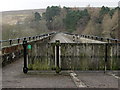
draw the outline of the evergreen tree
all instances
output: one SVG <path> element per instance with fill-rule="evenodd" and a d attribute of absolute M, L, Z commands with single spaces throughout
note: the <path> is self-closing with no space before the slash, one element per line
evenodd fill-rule
<path fill-rule="evenodd" d="M 40 21 L 41 19 L 41 15 L 37 12 L 35 12 L 35 21 Z"/>

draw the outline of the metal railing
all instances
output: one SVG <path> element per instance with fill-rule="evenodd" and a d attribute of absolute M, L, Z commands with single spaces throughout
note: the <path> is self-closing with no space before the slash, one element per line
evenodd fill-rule
<path fill-rule="evenodd" d="M 105 37 L 101 37 L 92 35 L 88 35 L 80 34 L 82 35 L 76 34 L 66 33 L 64 34 L 70 35 L 75 37 L 73 38 L 78 37 L 80 37 L 90 39 L 104 42 L 113 43 L 120 43 L 120 40 L 118 39 L 109 38 Z"/>
<path fill-rule="evenodd" d="M 4 66 L 9 63 L 13 62 L 13 61 L 18 59 L 25 54 L 23 54 L 24 50 L 23 44 L 24 46 L 23 42 L 26 41 L 29 43 L 40 41 L 44 42 L 46 39 L 49 40 L 52 38 L 55 33 L 47 33 L 49 34 L 35 35 L 37 36 L 27 37 L 17 39 L 5 40 L 0 41 L 1 47 L 2 45 L 2 50 L 0 52 L 1 52 L 0 57 L 2 57 L 2 61 L 0 62 L 2 62 L 2 66 Z"/>
<path fill-rule="evenodd" d="M 13 39 L 5 40 L 0 40 L 1 47 L 4 48 L 13 46 L 17 45 L 22 44 L 24 40 L 26 40 L 30 42 L 38 40 L 43 39 L 47 37 L 49 37 L 54 34 L 56 34 L 56 32 L 51 32 L 53 33 L 44 34 L 33 36 L 26 37 Z"/>

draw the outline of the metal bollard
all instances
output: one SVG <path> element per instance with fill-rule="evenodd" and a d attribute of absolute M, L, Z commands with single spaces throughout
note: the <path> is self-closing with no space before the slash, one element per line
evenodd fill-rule
<path fill-rule="evenodd" d="M 28 72 L 27 63 L 27 41 L 25 39 L 23 42 L 24 54 L 24 63 L 23 72 L 26 74 Z"/>

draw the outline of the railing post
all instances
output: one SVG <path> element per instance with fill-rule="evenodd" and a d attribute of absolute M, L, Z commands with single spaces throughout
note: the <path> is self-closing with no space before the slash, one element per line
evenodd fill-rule
<path fill-rule="evenodd" d="M 41 37 L 42 36 L 39 36 L 39 41 Z"/>
<path fill-rule="evenodd" d="M 100 40 L 103 41 L 103 38 L 101 36 Z"/>
<path fill-rule="evenodd" d="M 20 38 L 16 39 L 18 40 L 18 45 L 20 42 Z"/>
<path fill-rule="evenodd" d="M 38 37 L 36 34 L 36 39 L 37 41 Z"/>
<path fill-rule="evenodd" d="M 34 35 L 33 38 L 32 36 L 33 40 L 35 39 Z"/>
<path fill-rule="evenodd" d="M 75 35 L 73 35 L 73 41 L 75 41 Z"/>
<path fill-rule="evenodd" d="M 31 38 L 29 35 L 29 40 L 30 42 Z"/>
<path fill-rule="evenodd" d="M 23 41 L 26 41 L 26 37 L 25 38 L 24 36 Z"/>
<path fill-rule="evenodd" d="M 12 45 L 12 40 L 10 38 L 9 43 L 10 41 L 10 45 Z"/>
<path fill-rule="evenodd" d="M 107 40 L 108 44 L 110 41 L 110 39 L 108 37 Z"/>
<path fill-rule="evenodd" d="M 92 41 L 93 40 L 93 36 L 91 36 Z"/>
<path fill-rule="evenodd" d="M 26 73 L 28 72 L 27 63 L 27 41 L 25 39 L 23 42 L 24 54 L 24 63 L 23 72 Z"/>
<path fill-rule="evenodd" d="M 55 48 L 56 52 L 55 58 L 56 60 L 56 73 L 58 73 L 62 70 L 60 70 L 60 65 L 59 67 L 60 63 L 60 56 L 58 55 L 60 55 L 59 51 L 60 47 L 59 49 L 60 43 L 60 41 L 58 40 L 56 40 L 56 50 Z"/>
<path fill-rule="evenodd" d="M 108 44 L 106 42 L 105 47 L 105 62 L 104 71 L 105 69 L 104 73 L 106 73 L 107 67 L 107 59 L 108 55 L 107 57 L 108 48 L 107 50 Z"/>
<path fill-rule="evenodd" d="M 97 35 L 96 37 L 95 37 L 97 41 L 98 39 Z"/>
<path fill-rule="evenodd" d="M 90 38 L 89 34 L 88 37 L 89 38 Z"/>
<path fill-rule="evenodd" d="M 118 43 L 118 40 L 115 40 L 115 43 Z"/>

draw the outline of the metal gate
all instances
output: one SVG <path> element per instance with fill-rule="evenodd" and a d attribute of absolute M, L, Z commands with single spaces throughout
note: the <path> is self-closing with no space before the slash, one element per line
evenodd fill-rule
<path fill-rule="evenodd" d="M 33 50 L 29 51 L 28 58 L 28 67 L 29 69 L 40 70 L 50 70 L 54 68 L 55 67 L 54 64 L 55 63 L 54 60 L 54 54 L 53 50 L 54 48 L 48 44 L 44 43 L 37 43 L 31 47 L 36 50 Z"/>
<path fill-rule="evenodd" d="M 117 70 L 119 69 L 119 65 L 117 64 L 119 64 L 120 56 L 120 44 L 116 44 L 100 43 L 62 43 L 61 45 L 60 43 L 61 52 L 61 56 L 60 54 L 61 60 L 61 69 L 64 70 L 107 70 L 105 69 L 110 70 Z"/>
<path fill-rule="evenodd" d="M 57 74 L 58 73 L 62 70 L 118 70 L 120 65 L 119 66 L 120 54 L 120 44 L 116 43 L 79 43 L 61 43 L 58 41 L 57 41 L 54 43 L 40 42 L 40 41 L 38 42 L 32 42 L 28 44 L 25 44 L 24 45 L 24 49 L 26 45 L 27 48 L 25 52 L 25 48 L 24 51 L 24 71 L 26 74 L 25 70 L 56 70 Z M 28 53 L 25 53 L 26 51 Z"/>
<path fill-rule="evenodd" d="M 55 58 L 54 54 L 55 56 L 54 51 L 54 46 L 52 46 L 52 45 L 45 42 L 44 43 L 42 42 L 38 42 L 34 43 L 28 44 L 28 61 L 27 62 L 29 71 L 30 70 L 54 70 L 55 68 L 55 62 L 54 59 Z"/>

